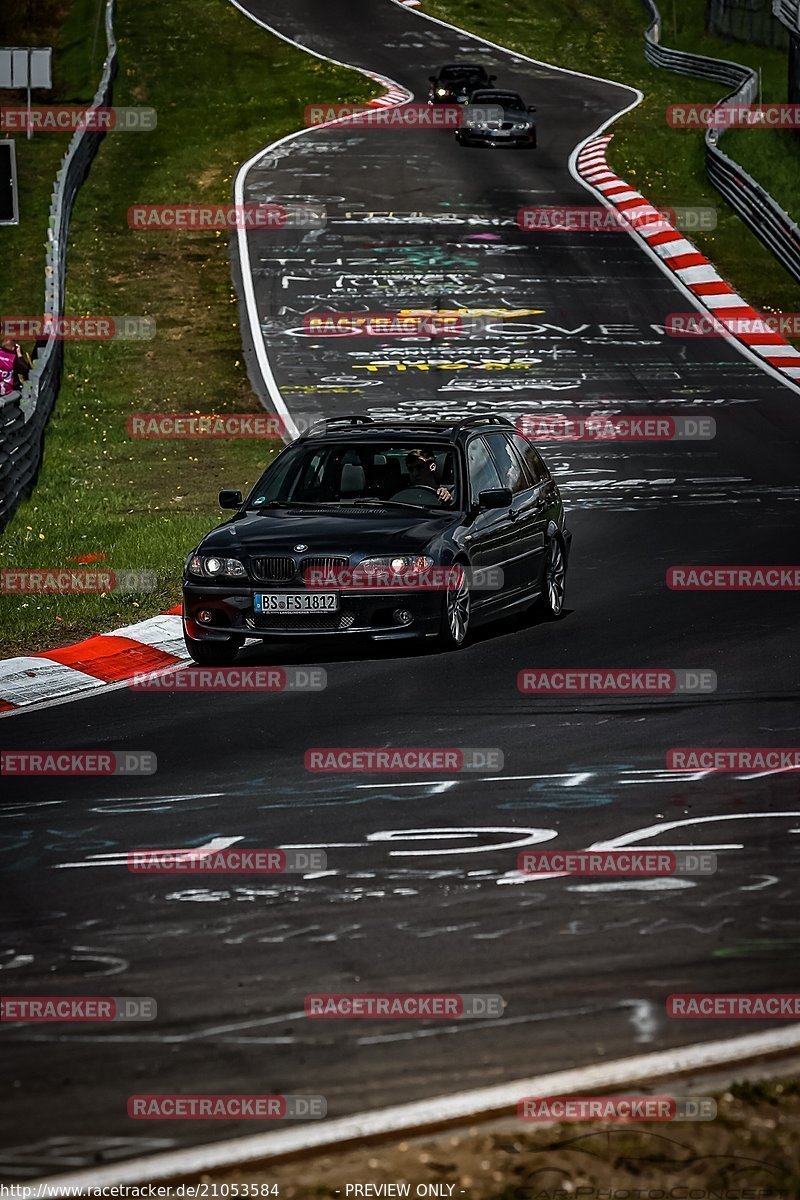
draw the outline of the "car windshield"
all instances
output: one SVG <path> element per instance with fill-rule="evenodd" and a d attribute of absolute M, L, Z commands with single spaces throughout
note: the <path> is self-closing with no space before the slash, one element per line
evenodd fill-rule
<path fill-rule="evenodd" d="M 474 81 L 485 79 L 485 75 L 481 67 L 465 65 L 453 65 L 442 68 L 439 77 L 441 81 L 448 82 L 452 82 L 457 80 Z"/>
<path fill-rule="evenodd" d="M 521 97 L 517 93 L 483 90 L 473 94 L 470 101 L 473 103 L 498 105 L 506 109 L 514 110 L 527 111 L 525 104 Z"/>
<path fill-rule="evenodd" d="M 265 472 L 247 500 L 248 509 L 302 505 L 398 507 L 408 505 L 432 509 L 457 508 L 458 495 L 453 447 L 443 444 L 420 445 L 412 442 L 374 441 L 359 443 L 300 443 L 283 454 Z"/>

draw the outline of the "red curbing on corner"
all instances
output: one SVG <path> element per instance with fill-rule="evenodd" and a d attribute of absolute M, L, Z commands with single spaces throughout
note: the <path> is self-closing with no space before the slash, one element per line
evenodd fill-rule
<path fill-rule="evenodd" d="M 613 135 L 603 135 L 588 142 L 577 154 L 576 167 L 579 176 L 631 223 L 631 231 L 645 242 L 649 249 L 720 325 L 729 329 L 727 335 L 796 387 L 800 381 L 800 351 L 777 334 L 765 329 L 761 332 L 741 332 L 742 324 L 763 320 L 763 316 L 754 309 L 726 283 L 710 262 L 684 235 L 673 228 L 650 202 L 609 168 L 606 159 L 606 151 Z"/>
<path fill-rule="evenodd" d="M 79 693 L 89 693 L 105 684 L 123 681 L 141 673 L 173 665 L 187 659 L 182 634 L 181 607 L 177 606 L 160 615 L 109 633 L 95 636 L 78 643 L 32 655 L 0 660 L 0 713 L 14 712 L 31 704 Z"/>

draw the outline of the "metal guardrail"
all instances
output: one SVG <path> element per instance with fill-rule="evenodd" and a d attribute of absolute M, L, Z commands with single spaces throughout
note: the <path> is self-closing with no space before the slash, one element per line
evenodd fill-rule
<path fill-rule="evenodd" d="M 718 142 L 725 130 L 708 129 L 705 136 L 705 165 L 709 179 L 739 216 L 793 277 L 800 283 L 800 228 L 778 204 L 742 167 L 719 148 Z M 733 89 L 718 104 L 750 105 L 758 97 L 758 78 L 755 70 L 737 63 L 676 50 L 660 45 L 661 17 L 654 0 L 643 0 L 653 19 L 645 34 L 645 56 L 652 64 L 675 72 L 718 81 Z"/>
<path fill-rule="evenodd" d="M 20 501 L 31 494 L 41 462 L 45 428 L 58 394 L 63 364 L 63 342 L 52 336 L 37 343 L 33 368 L 20 393 L 0 398 L 0 532 L 6 527 Z M 74 201 L 104 135 L 103 131 L 81 128 L 74 133 L 56 176 L 50 208 L 45 259 L 45 316 L 60 317 L 63 313 L 69 228 Z M 113 23 L 115 0 L 107 0 L 105 14 L 107 52 L 99 85 L 90 108 L 111 105 L 113 81 L 118 69 Z"/>
<path fill-rule="evenodd" d="M 773 0 L 772 7 L 773 13 L 790 32 L 800 32 L 800 0 Z"/>

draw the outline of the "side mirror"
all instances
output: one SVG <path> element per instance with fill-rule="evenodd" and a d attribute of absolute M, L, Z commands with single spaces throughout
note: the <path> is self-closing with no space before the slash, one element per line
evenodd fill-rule
<path fill-rule="evenodd" d="M 489 78 L 490 83 L 494 83 L 497 79 L 497 75 L 490 75 Z"/>
<path fill-rule="evenodd" d="M 218 504 L 221 509 L 237 509 L 241 507 L 243 499 L 241 490 L 227 489 L 219 491 L 218 500 Z"/>
<path fill-rule="evenodd" d="M 529 105 L 527 111 L 531 113 L 536 112 L 536 107 L 531 105 L 530 107 Z"/>
<path fill-rule="evenodd" d="M 480 510 L 502 508 L 511 506 L 513 497 L 510 489 L 506 488 L 500 488 L 481 491 L 478 496 L 478 505 Z"/>

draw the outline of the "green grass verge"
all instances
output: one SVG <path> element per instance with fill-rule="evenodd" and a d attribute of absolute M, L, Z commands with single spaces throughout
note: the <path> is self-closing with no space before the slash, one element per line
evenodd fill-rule
<path fill-rule="evenodd" d="M 19 225 L 0 227 L 0 248 L 4 263 L 14 263 L 14 270 L 0 271 L 0 315 L 41 315 L 44 298 L 44 258 L 52 185 L 71 136 L 66 133 L 38 133 L 29 141 L 23 133 L 14 133 L 18 177 Z M 98 86 L 106 47 L 102 22 L 94 39 L 96 17 L 102 0 L 48 0 L 20 0 L 0 14 L 0 45 L 53 45 L 53 90 L 32 92 L 33 105 L 80 104 L 92 100 Z M 4 107 L 25 107 L 25 91 L 1 92 L 0 101 Z"/>
<path fill-rule="evenodd" d="M 321 62 L 263 32 L 223 0 L 119 0 L 116 25 L 121 62 L 113 103 L 154 106 L 159 126 L 151 132 L 108 135 L 76 202 L 71 236 L 67 312 L 154 317 L 158 336 L 151 342 L 68 343 L 61 393 L 48 429 L 44 464 L 33 498 L 19 508 L 0 545 L 0 569 L 75 567 L 80 556 L 104 555 L 97 566 L 156 570 L 159 589 L 149 596 L 0 596 L 0 653 L 37 651 L 140 619 L 177 603 L 184 555 L 218 516 L 215 495 L 221 485 L 246 487 L 254 481 L 279 444 L 251 439 L 131 441 L 124 426 L 130 412 L 262 412 L 249 386 L 242 357 L 236 298 L 231 283 L 227 236 L 215 233 L 133 232 L 125 223 L 130 204 L 196 200 L 228 202 L 237 166 L 261 146 L 302 125 L 305 104 L 366 98 L 375 92 L 364 77 Z"/>
<path fill-rule="evenodd" d="M 646 94 L 642 103 L 614 124 L 609 162 L 621 177 L 632 182 L 656 205 L 666 207 L 711 205 L 717 209 L 717 229 L 688 234 L 728 281 L 759 310 L 797 311 L 800 298 L 797 285 L 760 241 L 745 227 L 705 178 L 702 133 L 667 127 L 664 110 L 670 103 L 718 101 L 727 91 L 719 85 L 651 67 L 644 58 L 642 37 L 649 20 L 641 0 L 622 0 L 600 8 L 591 0 L 539 0 L 524 12 L 514 0 L 425 0 L 424 11 L 539 59 L 636 86 Z M 700 0 L 675 0 L 674 5 L 662 4 L 663 44 L 761 67 L 764 100 L 786 100 L 786 57 L 783 52 L 746 45 L 704 33 L 705 4 Z M 781 159 L 782 135 L 773 131 L 733 131 L 724 136 L 721 147 L 738 159 L 770 191 L 775 186 L 776 197 L 798 208 L 797 171 L 800 142 L 793 159 Z"/>

